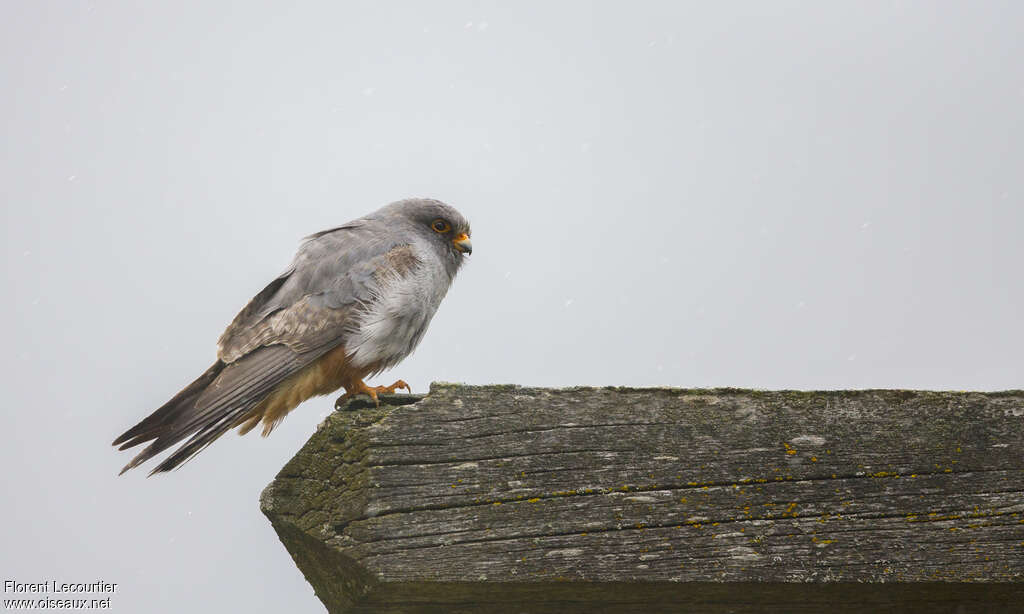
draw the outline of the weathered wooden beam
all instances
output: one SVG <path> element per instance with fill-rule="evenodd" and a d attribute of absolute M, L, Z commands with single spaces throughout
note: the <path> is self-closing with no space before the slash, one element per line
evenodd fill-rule
<path fill-rule="evenodd" d="M 435 384 L 428 396 L 387 396 L 383 405 L 333 413 L 262 494 L 262 509 L 330 612 L 423 612 L 764 611 L 797 612 L 882 610 L 899 602 L 901 611 L 1024 611 L 1024 391 L 983 393 L 879 390 L 823 392 L 596 388 L 551 389 Z"/>

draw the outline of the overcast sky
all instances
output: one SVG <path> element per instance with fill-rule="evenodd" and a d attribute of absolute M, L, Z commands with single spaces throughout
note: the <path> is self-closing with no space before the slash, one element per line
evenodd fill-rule
<path fill-rule="evenodd" d="M 408 196 L 440 197 L 472 221 L 474 250 L 416 353 L 376 383 L 402 378 L 422 393 L 433 380 L 554 386 L 581 384 L 684 387 L 1008 389 L 1024 386 L 1022 263 L 1024 259 L 1024 3 L 1016 2 L 180 2 L 7 2 L 0 3 L 0 193 L 3 202 L 4 382 L 0 572 L 2 579 L 118 582 L 111 606 L 119 612 L 323 611 L 258 507 L 258 495 L 332 407 L 332 396 L 299 407 L 269 438 L 226 436 L 180 471 L 156 478 L 115 474 L 130 457 L 107 444 L 210 365 L 219 333 L 248 299 L 287 266 L 300 238 Z"/>

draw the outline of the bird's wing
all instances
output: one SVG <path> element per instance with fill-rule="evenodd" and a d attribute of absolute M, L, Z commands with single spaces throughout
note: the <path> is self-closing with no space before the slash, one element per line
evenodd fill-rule
<path fill-rule="evenodd" d="M 135 466 L 190 436 L 190 440 L 153 471 L 168 470 L 186 461 L 233 426 L 236 421 L 288 377 L 343 343 L 356 315 L 374 300 L 380 281 L 386 277 L 410 274 L 418 264 L 409 246 L 365 224 L 344 227 L 312 236 L 300 249 L 291 267 L 254 297 L 229 326 L 219 341 L 219 373 L 199 392 L 182 396 L 183 403 L 168 403 L 135 428 L 148 425 L 138 433 L 127 432 L 115 443 L 123 443 L 122 449 L 153 440 L 124 470 Z"/>
<path fill-rule="evenodd" d="M 386 268 L 391 260 L 387 254 L 404 244 L 377 221 L 361 220 L 307 237 L 289 268 L 253 298 L 239 313 L 218 340 L 218 357 L 226 363 L 232 363 L 260 346 L 282 343 L 300 352 L 316 346 L 325 332 L 340 319 L 323 309 L 336 309 L 346 312 L 371 300 L 382 268 Z"/>

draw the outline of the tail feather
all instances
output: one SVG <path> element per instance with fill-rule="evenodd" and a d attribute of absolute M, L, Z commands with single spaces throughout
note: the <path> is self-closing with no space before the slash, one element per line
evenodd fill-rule
<path fill-rule="evenodd" d="M 237 425 L 284 380 L 323 354 L 325 349 L 319 348 L 311 352 L 297 354 L 284 345 L 273 345 L 260 348 L 229 365 L 219 360 L 197 379 L 149 416 L 114 440 L 113 444 L 122 450 L 150 442 L 121 470 L 122 474 L 186 439 L 185 443 L 160 463 L 150 474 L 168 471 L 186 462 L 227 431 Z"/>
<path fill-rule="evenodd" d="M 155 467 L 149 474 L 151 476 L 157 473 L 169 471 L 183 464 L 200 452 L 227 431 L 231 429 L 238 418 L 259 401 L 255 401 L 225 413 L 210 424 L 204 426 L 189 439 L 187 443 L 180 447 Z M 122 474 L 176 444 L 187 436 L 187 432 L 181 435 L 170 433 L 161 436 L 135 456 L 119 473 Z"/>
<path fill-rule="evenodd" d="M 156 466 L 149 474 L 151 476 L 157 473 L 169 471 L 183 465 L 193 458 L 223 434 L 234 427 L 238 418 L 247 412 L 249 408 L 241 407 L 229 413 L 212 425 L 205 428 L 191 437 L 186 444 L 180 447 Z"/>
<path fill-rule="evenodd" d="M 188 408 L 194 406 L 195 402 L 226 366 L 224 362 L 218 360 L 198 378 L 179 392 L 170 400 L 147 417 L 114 440 L 111 445 L 120 446 L 118 450 L 124 450 L 157 438 L 164 431 Z"/>
<path fill-rule="evenodd" d="M 121 451 L 152 441 L 150 445 L 145 448 L 120 470 L 120 475 L 144 462 L 181 439 L 184 435 L 174 437 L 173 432 L 179 430 L 182 419 L 190 415 L 196 407 L 196 402 L 225 368 L 226 364 L 219 360 L 206 371 L 167 402 L 133 427 L 129 429 L 111 443 Z"/>
<path fill-rule="evenodd" d="M 183 439 L 198 430 L 209 428 L 215 424 L 230 410 L 240 407 L 249 409 L 291 373 L 302 365 L 301 358 L 283 345 L 262 348 L 227 366 L 206 389 L 201 392 L 190 411 L 181 413 L 160 437 L 167 442 L 158 452 Z M 173 441 L 169 440 L 172 433 L 176 436 Z"/>

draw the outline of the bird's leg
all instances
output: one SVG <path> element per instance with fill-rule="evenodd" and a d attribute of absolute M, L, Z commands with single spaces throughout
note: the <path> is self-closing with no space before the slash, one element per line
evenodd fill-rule
<path fill-rule="evenodd" d="M 384 393 L 389 394 L 393 394 L 398 389 L 403 388 L 411 392 L 410 386 L 403 380 L 399 380 L 388 386 L 379 386 L 369 387 L 361 379 L 345 387 L 346 392 L 335 400 L 335 409 L 338 410 L 351 398 L 357 394 L 363 393 L 368 395 L 374 401 L 375 405 L 379 407 L 378 394 Z"/>
<path fill-rule="evenodd" d="M 389 386 L 377 386 L 373 389 L 378 393 L 394 394 L 396 390 L 404 388 L 406 391 L 411 393 L 411 387 L 403 380 L 400 379 Z"/>

